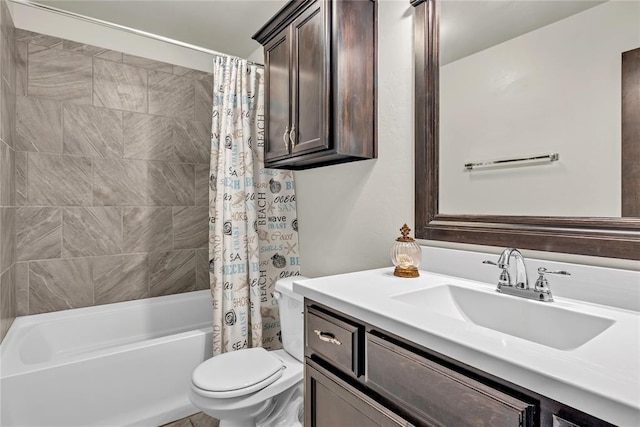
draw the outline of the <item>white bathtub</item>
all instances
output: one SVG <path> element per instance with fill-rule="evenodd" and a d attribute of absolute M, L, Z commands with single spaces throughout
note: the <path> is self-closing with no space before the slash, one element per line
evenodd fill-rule
<path fill-rule="evenodd" d="M 197 412 L 188 400 L 191 372 L 197 365 L 211 356 L 211 314 L 210 291 L 196 292 L 16 318 L 0 347 L 0 425 L 4 427 L 71 426 L 157 426 Z"/>

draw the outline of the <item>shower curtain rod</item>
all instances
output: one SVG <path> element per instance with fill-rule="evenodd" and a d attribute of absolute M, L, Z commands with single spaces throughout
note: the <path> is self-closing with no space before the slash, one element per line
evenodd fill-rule
<path fill-rule="evenodd" d="M 245 59 L 239 57 L 204 48 L 194 45 L 169 38 L 140 30 L 98 19 L 60 9 L 28 0 L 9 0 L 10 2 L 34 8 L 43 10 L 106 27 L 123 31 L 148 38 L 171 44 L 220 57 L 228 57 L 240 59 Z M 262 64 L 247 60 L 249 64 L 254 64 L 260 66 L 264 66 Z"/>

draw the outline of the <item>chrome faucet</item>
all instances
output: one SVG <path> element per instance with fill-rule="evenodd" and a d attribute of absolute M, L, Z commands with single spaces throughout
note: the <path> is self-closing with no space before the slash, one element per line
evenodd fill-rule
<path fill-rule="evenodd" d="M 547 302 L 553 302 L 553 297 L 548 285 L 548 280 L 543 276 L 546 274 L 571 275 L 566 271 L 548 271 L 545 267 L 538 268 L 538 272 L 539 276 L 533 289 L 529 287 L 528 278 L 524 258 L 519 250 L 515 248 L 507 248 L 501 254 L 497 262 L 486 260 L 482 263 L 496 266 L 502 270 L 500 274 L 496 291 L 506 294 Z M 515 283 L 513 282 L 510 270 L 510 262 L 512 258 L 515 260 Z"/>

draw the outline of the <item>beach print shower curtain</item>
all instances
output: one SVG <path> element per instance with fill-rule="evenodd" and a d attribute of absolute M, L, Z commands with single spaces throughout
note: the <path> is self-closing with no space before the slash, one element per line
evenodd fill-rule
<path fill-rule="evenodd" d="M 214 58 L 214 77 L 209 202 L 209 241 L 210 281 L 213 309 L 213 355 L 249 347 L 281 348 L 279 310 L 273 295 L 277 279 L 299 275 L 298 234 L 294 183 L 292 171 L 264 169 L 263 149 L 265 140 L 264 125 L 264 78 L 263 69 L 244 60 L 228 57 Z"/>

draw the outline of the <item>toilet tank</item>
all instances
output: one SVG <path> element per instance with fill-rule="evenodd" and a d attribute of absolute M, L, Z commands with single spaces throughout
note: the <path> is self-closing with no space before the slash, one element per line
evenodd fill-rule
<path fill-rule="evenodd" d="M 275 287 L 276 291 L 275 295 L 278 302 L 279 308 L 281 328 L 281 336 L 284 350 L 298 360 L 304 362 L 304 339 L 303 335 L 304 321 L 304 316 L 303 297 L 294 293 L 292 287 L 294 281 L 305 279 L 307 277 L 298 276 L 278 280 Z"/>

